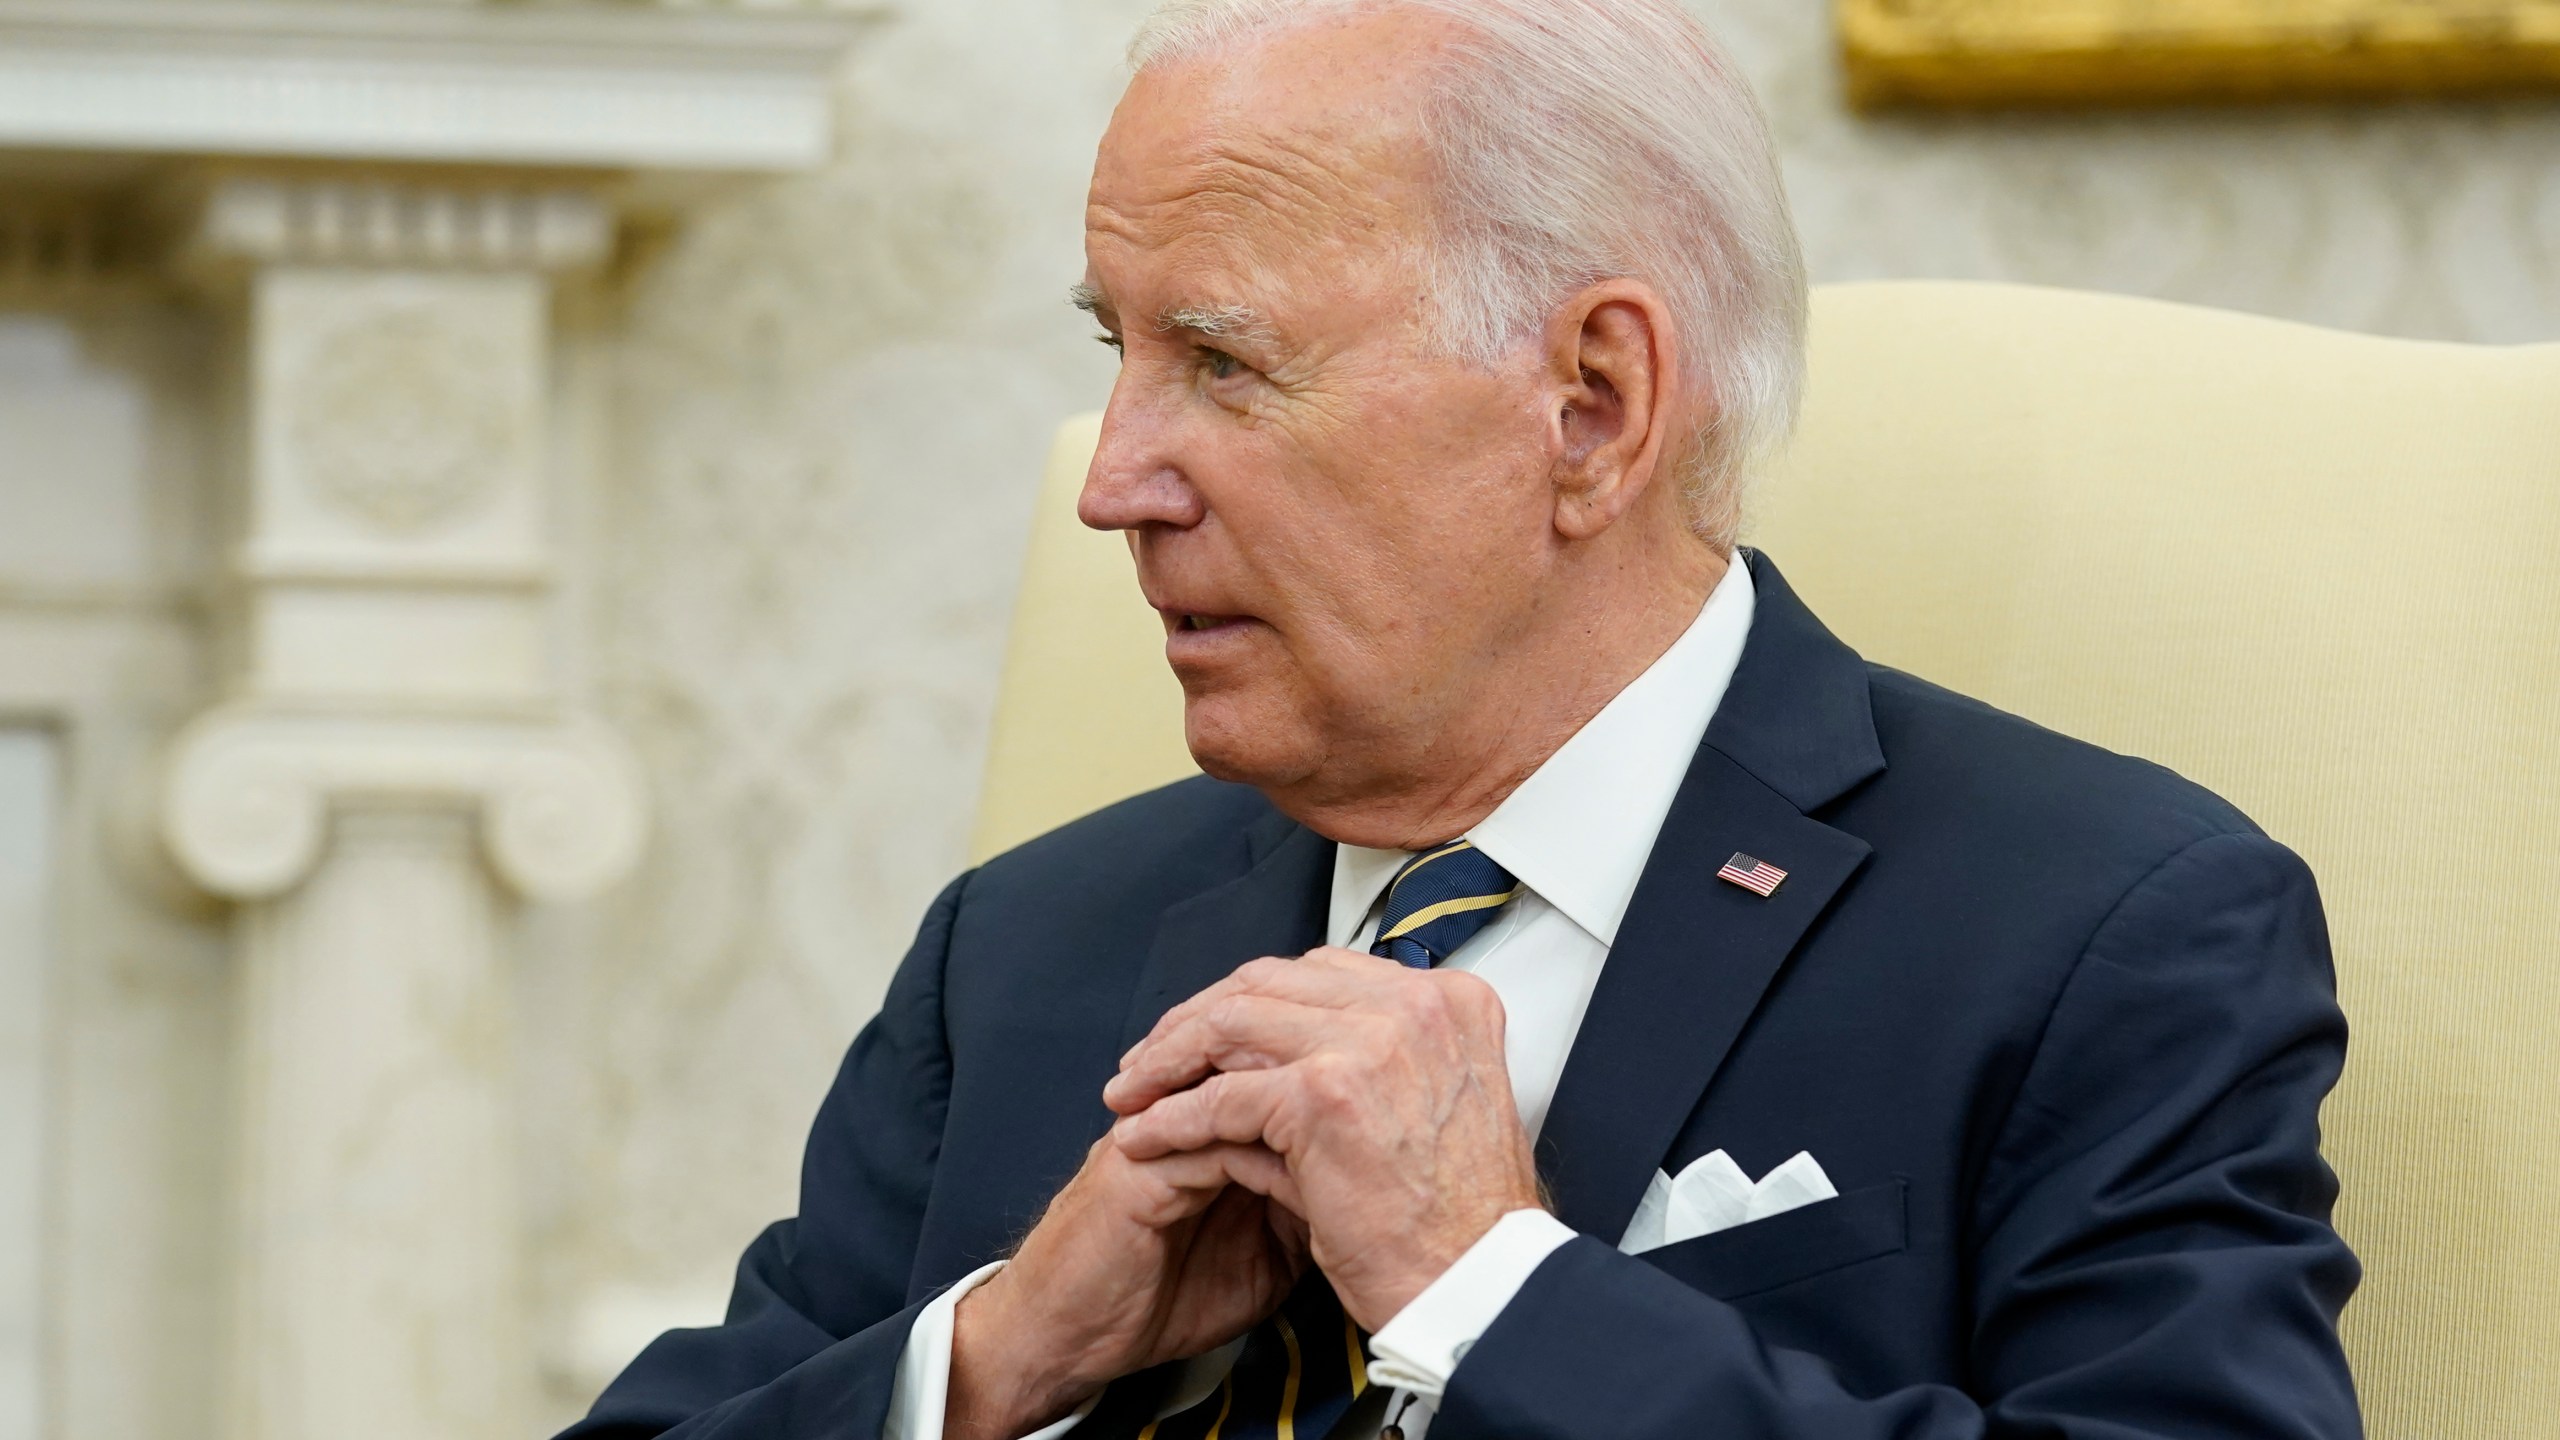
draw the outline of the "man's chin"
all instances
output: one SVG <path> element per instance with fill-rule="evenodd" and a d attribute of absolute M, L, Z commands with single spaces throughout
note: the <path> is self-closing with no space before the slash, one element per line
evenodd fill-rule
<path fill-rule="evenodd" d="M 1212 778 L 1269 790 L 1289 787 L 1303 781 L 1314 766 L 1315 747 L 1304 742 L 1299 719 L 1275 706 L 1253 704 L 1245 697 L 1226 693 L 1186 698 L 1186 743 L 1196 764 Z"/>

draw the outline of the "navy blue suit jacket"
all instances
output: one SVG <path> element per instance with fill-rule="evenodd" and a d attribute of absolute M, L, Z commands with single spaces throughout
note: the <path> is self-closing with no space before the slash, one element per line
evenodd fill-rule
<path fill-rule="evenodd" d="M 1739 670 L 1678 793 L 1599 982 L 1538 1145 L 1558 1216 L 1584 1235 L 1553 1254 L 1456 1369 L 1433 1439 L 1953 1440 L 1957 1437 L 2345 1439 L 2361 1429 L 2334 1323 L 2360 1272 L 2328 1221 L 2336 1183 L 2318 1154 L 2317 1109 L 2339 1074 L 2346 1041 L 2313 877 L 2225 802 L 2157 767 L 2094 749 L 1858 658 L 1755 556 L 1758 612 Z M 569 1437 L 846 1440 L 877 1435 L 915 1309 L 1021 1237 L 1110 1120 L 1098 1096 L 1118 1057 L 1166 1009 L 1251 958 L 1322 944 L 1334 847 L 1240 787 L 1198 778 L 1122 803 L 997 858 L 953 883 L 933 905 L 876 1018 L 856 1040 L 808 1141 L 799 1216 L 769 1228 L 745 1254 L 725 1325 L 665 1335 L 636 1360 Z M 1614 1248 L 1652 1174 L 1721 1147 L 1754 1175 L 1809 1149 L 1840 1189 L 1837 1199 L 1630 1258 Z M 1789 872 L 1766 900 L 1713 876 L 1740 850 Z M 1132 1429 L 1099 1415 L 1084 1433 Z"/>

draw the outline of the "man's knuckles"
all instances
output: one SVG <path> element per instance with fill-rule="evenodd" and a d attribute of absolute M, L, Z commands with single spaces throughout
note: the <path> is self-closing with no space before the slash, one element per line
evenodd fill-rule
<path fill-rule="evenodd" d="M 1377 1093 L 1374 1068 L 1368 1061 L 1333 1050 L 1310 1057 L 1292 1068 L 1296 1088 L 1304 1104 L 1318 1117 L 1335 1120 L 1366 1108 Z"/>
<path fill-rule="evenodd" d="M 1225 995 L 1204 1011 L 1199 1022 L 1200 1033 L 1191 1045 L 1183 1048 L 1207 1059 L 1217 1059 L 1231 1054 L 1237 1047 L 1252 1045 L 1261 1033 L 1261 1023 L 1268 1015 L 1268 1002 L 1254 994 L 1238 992 Z"/>
<path fill-rule="evenodd" d="M 1250 994 L 1270 994 L 1288 978 L 1291 968 L 1299 962 L 1277 957 L 1262 957 L 1248 962 L 1233 972 L 1218 988 Z"/>
<path fill-rule="evenodd" d="M 1470 972 L 1434 972 L 1439 983 L 1436 988 L 1446 1009 L 1461 1027 L 1471 1035 L 1488 1035 L 1498 1041 L 1507 1025 L 1507 1013 L 1498 991 L 1487 981 Z"/>

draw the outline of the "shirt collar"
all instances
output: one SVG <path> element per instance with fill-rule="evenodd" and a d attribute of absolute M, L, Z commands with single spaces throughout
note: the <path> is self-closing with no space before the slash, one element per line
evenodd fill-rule
<path fill-rule="evenodd" d="M 1755 592 L 1745 557 L 1738 552 L 1688 630 L 1465 836 L 1531 890 L 1603 944 L 1611 946 L 1665 817 L 1739 664 L 1754 618 Z M 1348 946 L 1358 938 L 1381 892 L 1409 853 L 1338 845 L 1327 934 L 1331 943 Z"/>

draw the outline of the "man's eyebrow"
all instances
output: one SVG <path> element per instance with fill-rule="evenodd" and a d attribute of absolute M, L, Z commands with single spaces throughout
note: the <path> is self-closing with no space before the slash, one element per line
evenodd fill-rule
<path fill-rule="evenodd" d="M 1159 332 L 1188 331 L 1210 340 L 1267 340 L 1273 332 L 1269 323 L 1256 309 L 1239 304 L 1217 305 L 1176 305 L 1159 312 L 1153 326 Z M 1080 282 L 1069 288 L 1068 297 L 1073 307 L 1107 326 L 1117 320 L 1116 313 L 1107 296 L 1095 285 Z"/>
<path fill-rule="evenodd" d="M 1170 307 L 1158 314 L 1154 324 L 1161 333 L 1182 329 L 1212 340 L 1267 340 L 1272 333 L 1270 323 L 1258 312 L 1244 305 L 1229 304 L 1216 306 L 1181 305 Z"/>

